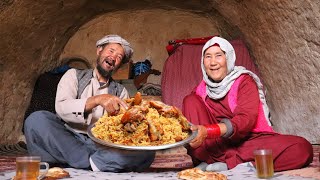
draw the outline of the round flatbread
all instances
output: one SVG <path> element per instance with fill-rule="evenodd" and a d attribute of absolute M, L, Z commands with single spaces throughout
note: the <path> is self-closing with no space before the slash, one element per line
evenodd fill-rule
<path fill-rule="evenodd" d="M 186 180 L 227 180 L 227 176 L 223 174 L 215 172 L 205 172 L 197 168 L 193 168 L 189 169 L 186 169 L 179 172 L 178 173 L 178 178 Z"/>
<path fill-rule="evenodd" d="M 57 179 L 67 178 L 70 177 L 69 171 L 68 173 L 66 170 L 65 170 L 59 167 L 52 167 L 54 168 L 50 168 L 47 173 L 44 179 L 46 180 Z"/>

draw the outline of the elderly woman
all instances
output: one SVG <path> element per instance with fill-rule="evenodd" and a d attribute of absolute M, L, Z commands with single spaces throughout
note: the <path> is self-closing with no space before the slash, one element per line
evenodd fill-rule
<path fill-rule="evenodd" d="M 189 154 L 193 157 L 195 164 L 202 162 L 198 167 L 203 170 L 212 171 L 220 171 L 233 168 L 241 163 L 248 162 L 254 163 L 253 151 L 257 149 L 271 149 L 273 153 L 274 167 L 275 171 L 280 171 L 299 168 L 306 166 L 312 162 L 313 156 L 312 146 L 308 141 L 301 137 L 290 135 L 284 135 L 274 132 L 268 117 L 269 113 L 268 107 L 266 103 L 262 85 L 257 75 L 241 66 L 235 66 L 235 62 L 236 58 L 234 49 L 228 41 L 219 37 L 214 37 L 204 45 L 202 51 L 201 66 L 203 74 L 203 80 L 190 95 L 186 96 L 183 102 L 183 112 L 189 121 L 194 124 L 193 130 L 198 129 L 198 136 L 190 142 Z"/>

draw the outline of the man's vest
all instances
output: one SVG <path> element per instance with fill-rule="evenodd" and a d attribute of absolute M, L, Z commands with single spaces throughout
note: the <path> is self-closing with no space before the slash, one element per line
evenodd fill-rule
<path fill-rule="evenodd" d="M 274 132 L 271 126 L 270 127 L 267 121 L 263 110 L 263 106 L 261 100 L 259 102 L 258 116 L 256 124 L 252 132 Z M 231 87 L 227 95 L 228 95 L 228 103 L 232 113 L 233 113 L 237 105 L 237 100 L 238 88 L 240 84 L 243 77 L 244 76 L 239 76 L 239 78 L 237 78 Z M 208 108 L 211 112 L 211 109 L 206 102 L 205 99 L 207 95 L 206 90 L 206 85 L 204 81 L 200 81 L 202 82 L 196 87 L 196 94 L 200 96 L 202 99 L 204 103 Z"/>
<path fill-rule="evenodd" d="M 91 79 L 93 76 L 93 69 L 86 69 L 82 70 L 76 69 L 77 78 L 78 80 L 78 84 L 77 99 L 80 99 L 81 95 L 86 87 L 90 83 Z M 111 77 L 109 81 L 108 94 L 111 94 L 120 97 L 121 94 L 124 88 L 124 86 L 119 83 L 115 82 Z"/>

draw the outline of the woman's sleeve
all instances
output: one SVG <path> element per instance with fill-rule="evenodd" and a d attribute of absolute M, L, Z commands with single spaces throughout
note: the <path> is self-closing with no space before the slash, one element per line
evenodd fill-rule
<path fill-rule="evenodd" d="M 212 124 L 211 119 L 213 118 L 211 117 L 210 117 L 209 113 L 205 105 L 200 96 L 196 95 L 195 93 L 191 93 L 191 94 L 185 97 L 183 101 L 183 104 L 182 111 L 184 115 L 187 119 L 190 122 L 195 125 L 199 125 L 199 124 L 203 125 Z"/>
<path fill-rule="evenodd" d="M 258 115 L 259 102 L 260 102 L 257 85 L 252 77 L 248 75 L 246 75 L 242 80 L 238 88 L 237 101 L 237 105 L 233 113 L 234 115 L 232 119 L 230 120 L 232 124 L 233 128 L 233 133 L 229 138 L 229 139 L 237 141 L 244 139 L 249 136 L 256 123 Z"/>

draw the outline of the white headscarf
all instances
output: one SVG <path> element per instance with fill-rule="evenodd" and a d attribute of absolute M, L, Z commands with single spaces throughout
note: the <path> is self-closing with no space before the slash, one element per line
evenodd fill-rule
<path fill-rule="evenodd" d="M 203 75 L 203 79 L 206 84 L 206 91 L 209 97 L 215 100 L 223 98 L 228 92 L 236 79 L 242 74 L 249 74 L 253 78 L 256 83 L 258 87 L 259 95 L 261 101 L 263 105 L 263 110 L 269 125 L 271 125 L 268 115 L 269 115 L 269 108 L 268 108 L 263 90 L 263 86 L 258 76 L 257 75 L 241 66 L 235 66 L 236 55 L 233 47 L 228 41 L 222 38 L 218 37 L 214 37 L 208 41 L 204 46 L 202 50 L 201 67 Z M 210 47 L 214 45 L 214 44 L 218 44 L 223 51 L 224 51 L 226 55 L 227 65 L 227 75 L 222 81 L 217 83 L 210 80 L 205 70 L 204 63 L 203 64 L 204 58 L 204 52 Z"/>

